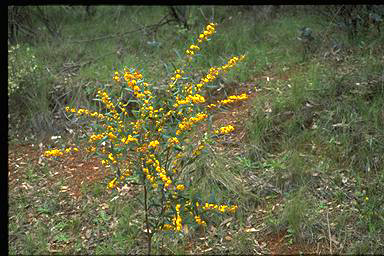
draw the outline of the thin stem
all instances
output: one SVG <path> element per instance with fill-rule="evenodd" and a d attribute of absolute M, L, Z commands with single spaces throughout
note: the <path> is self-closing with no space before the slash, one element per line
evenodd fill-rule
<path fill-rule="evenodd" d="M 145 183 L 144 184 L 144 200 L 145 214 L 146 224 L 148 240 L 148 255 L 152 254 L 151 253 L 151 237 L 152 237 L 150 233 L 148 217 L 148 213 L 147 198 L 147 191 Z"/>

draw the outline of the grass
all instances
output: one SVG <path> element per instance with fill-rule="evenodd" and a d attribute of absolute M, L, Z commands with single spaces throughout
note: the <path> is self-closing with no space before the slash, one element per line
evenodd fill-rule
<path fill-rule="evenodd" d="M 29 44 L 43 71 L 35 75 L 32 93 L 17 96 L 28 100 L 29 106 L 18 100 L 10 101 L 10 130 L 10 134 L 9 169 L 9 254 L 133 254 L 146 252 L 143 214 L 140 210 L 140 194 L 134 186 L 127 192 L 106 192 L 105 187 L 109 177 L 92 182 L 73 184 L 68 174 L 52 175 L 63 169 L 66 162 L 55 164 L 38 164 L 39 144 L 54 143 L 49 140 L 28 140 L 35 145 L 26 152 L 20 149 L 20 144 L 31 130 L 46 130 L 47 136 L 62 134 L 66 128 L 75 129 L 79 124 L 67 121 L 59 108 L 69 104 L 98 108 L 92 101 L 97 85 L 109 83 L 113 70 L 133 65 L 139 68 L 147 79 L 159 87 L 166 82 L 160 79 L 182 63 L 182 52 L 204 25 L 206 17 L 213 16 L 220 21 L 218 31 L 197 61 L 201 69 L 193 71 L 197 76 L 212 66 L 218 66 L 231 55 L 247 52 L 247 61 L 236 71 L 218 81 L 216 86 L 224 86 L 226 92 L 239 91 L 247 87 L 258 90 L 251 100 L 249 116 L 241 122 L 246 135 L 237 146 L 212 146 L 205 158 L 191 166 L 184 174 L 194 176 L 196 196 L 208 201 L 213 193 L 219 201 L 238 198 L 239 210 L 235 216 L 213 217 L 206 230 L 191 229 L 182 236 L 168 235 L 155 237 L 153 252 L 157 254 L 220 253 L 328 253 L 379 254 L 384 251 L 383 185 L 384 181 L 384 98 L 382 32 L 378 33 L 372 28 L 352 39 L 331 20 L 305 9 L 287 7 L 271 19 L 258 19 L 252 11 L 240 6 L 232 7 L 192 6 L 190 12 L 191 30 L 187 32 L 182 26 L 170 23 L 159 27 L 156 35 L 147 30 L 123 34 L 160 21 L 167 11 L 166 6 L 97 6 L 95 15 L 88 18 L 79 6 L 64 12 L 58 5 L 48 13 L 58 16 L 57 21 L 62 37 L 53 40 L 42 24 L 35 21 L 34 26 L 39 32 L 35 39 L 22 42 L 22 48 Z M 309 52 L 304 53 L 304 46 L 297 40 L 298 30 L 304 26 L 312 28 L 315 38 Z M 81 198 L 75 199 L 70 194 L 73 185 L 79 187 Z M 341 45 L 339 52 L 331 51 L 335 42 Z M 22 125 L 13 120 L 24 116 L 25 121 Z M 16 111 L 20 107 L 29 109 L 25 113 Z M 232 120 L 229 108 L 225 118 Z M 85 166 L 77 165 L 76 170 L 85 170 Z M 108 39 L 94 39 L 110 34 Z M 73 12 L 71 19 L 65 12 Z"/>

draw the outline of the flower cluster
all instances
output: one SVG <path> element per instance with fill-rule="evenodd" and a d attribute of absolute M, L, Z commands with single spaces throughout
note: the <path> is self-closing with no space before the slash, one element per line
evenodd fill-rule
<path fill-rule="evenodd" d="M 168 143 L 172 144 L 170 145 L 180 144 L 180 142 L 177 137 L 172 137 L 168 139 Z"/>
<path fill-rule="evenodd" d="M 203 221 L 199 215 L 197 215 L 194 217 L 197 224 L 202 225 L 206 225 L 206 222 L 204 220 Z"/>
<path fill-rule="evenodd" d="M 153 148 L 157 148 L 158 144 L 159 146 L 159 141 L 157 140 L 153 140 L 155 141 L 151 141 L 149 144 L 149 147 Z"/>
<path fill-rule="evenodd" d="M 176 211 L 176 215 L 172 217 L 172 224 L 168 224 L 168 223 L 163 225 L 162 229 L 165 230 L 170 230 L 179 231 L 179 233 L 182 229 L 182 218 L 180 214 L 180 212 L 181 204 L 176 204 L 175 211 Z"/>
<path fill-rule="evenodd" d="M 95 111 L 95 112 L 90 111 L 87 109 L 79 108 L 81 109 L 76 110 L 75 108 L 71 108 L 67 106 L 67 107 L 65 108 L 66 112 L 75 113 L 77 113 L 79 116 L 84 115 L 94 118 L 103 119 L 106 117 L 104 115 Z"/>
<path fill-rule="evenodd" d="M 191 103 L 197 104 L 206 102 L 205 101 L 205 97 L 199 94 L 194 94 L 196 95 L 188 95 L 185 100 L 182 100 L 178 97 L 176 97 L 177 103 L 176 103 L 172 106 L 177 107 L 180 105 L 183 105 Z"/>
<path fill-rule="evenodd" d="M 216 24 L 212 23 L 211 23 L 209 24 L 208 24 L 203 32 L 203 33 L 200 34 L 197 40 L 198 44 L 202 44 L 203 42 L 209 40 L 207 39 L 215 33 L 215 28 Z M 200 47 L 197 45 L 193 44 L 188 47 L 190 48 L 186 50 L 186 54 L 189 56 L 194 56 L 196 52 L 200 50 Z"/>
<path fill-rule="evenodd" d="M 172 183 L 172 181 L 171 177 L 167 174 L 167 170 L 163 167 L 161 166 L 159 161 L 154 154 L 150 154 L 143 158 L 144 161 L 146 159 L 145 163 L 145 167 L 143 166 L 142 170 L 144 173 L 147 180 L 151 183 L 153 188 L 157 188 L 160 182 L 163 185 L 165 189 L 169 189 Z M 153 142 L 152 145 L 156 147 L 157 147 L 157 142 Z"/>
<path fill-rule="evenodd" d="M 204 207 L 203 205 L 202 208 L 204 210 L 216 210 L 223 213 L 226 212 L 230 212 L 232 213 L 236 211 L 238 207 L 237 205 L 228 206 L 226 205 L 218 205 L 211 203 L 205 203 Z"/>
<path fill-rule="evenodd" d="M 113 179 L 109 182 L 108 181 L 107 188 L 109 189 L 113 189 L 117 187 L 118 181 L 117 177 L 116 177 Z M 121 182 L 122 181 L 126 179 L 124 178 L 131 176 L 132 174 L 131 170 L 127 169 L 128 170 L 125 170 L 119 178 Z"/>
<path fill-rule="evenodd" d="M 175 70 L 175 75 L 171 77 L 172 82 L 169 85 L 170 88 L 173 88 L 177 81 L 183 77 L 181 76 L 185 73 L 183 72 L 185 71 L 178 69 Z"/>
<path fill-rule="evenodd" d="M 192 156 L 199 156 L 204 148 L 205 148 L 205 145 L 204 144 L 200 144 L 197 148 L 198 149 L 194 150 L 192 154 L 194 155 Z"/>
<path fill-rule="evenodd" d="M 54 150 L 49 150 L 44 152 L 44 156 L 46 157 L 57 156 L 62 156 L 63 154 L 63 152 L 57 149 L 52 149 Z"/>
<path fill-rule="evenodd" d="M 64 150 L 54 149 L 45 151 L 43 155 L 46 157 L 54 157 L 63 156 L 65 152 L 66 153 L 70 153 L 71 151 L 76 152 L 77 152 L 80 150 L 76 147 L 72 148 L 65 148 Z"/>
<path fill-rule="evenodd" d="M 227 64 L 223 65 L 221 68 L 225 71 L 233 67 L 238 63 L 236 62 L 242 61 L 245 57 L 245 55 L 240 55 L 239 57 L 235 56 L 230 59 Z"/>
<path fill-rule="evenodd" d="M 134 137 L 130 134 L 126 137 L 124 137 L 121 139 L 121 143 L 122 142 L 126 144 L 128 144 L 130 142 L 138 142 L 138 139 Z"/>
<path fill-rule="evenodd" d="M 212 23 L 209 23 L 206 27 L 206 28 L 203 33 L 199 35 L 198 42 L 201 43 L 204 41 L 209 40 L 207 39 L 215 33 L 215 28 L 216 24 Z"/>
<path fill-rule="evenodd" d="M 198 92 L 204 88 L 205 84 L 213 82 L 222 72 L 226 72 L 231 68 L 235 66 L 238 62 L 244 60 L 245 56 L 245 55 L 238 56 L 240 57 L 235 56 L 229 59 L 227 63 L 222 66 L 217 68 L 215 67 L 211 67 L 208 74 L 205 76 L 201 78 L 200 82 L 195 85 L 191 86 L 190 85 L 187 89 L 188 93 L 192 93 L 193 91 Z"/>
<path fill-rule="evenodd" d="M 222 127 L 217 130 L 214 131 L 215 134 L 227 134 L 235 130 L 235 129 L 232 125 L 228 125 L 223 127 Z"/>
<path fill-rule="evenodd" d="M 185 118 L 182 121 L 178 126 L 180 128 L 176 131 L 176 135 L 180 135 L 183 131 L 187 130 L 191 130 L 192 126 L 197 123 L 200 122 L 208 117 L 209 116 L 205 113 L 199 113 L 195 116 L 197 117 L 190 117 L 189 119 Z"/>
<path fill-rule="evenodd" d="M 242 101 L 248 99 L 248 95 L 245 93 L 244 93 L 240 95 L 232 95 L 230 96 L 226 99 L 217 101 L 216 105 L 215 103 L 214 103 L 207 106 L 207 108 L 211 109 L 212 108 L 217 107 L 221 105 L 225 105 L 240 101 Z"/>
<path fill-rule="evenodd" d="M 117 183 L 117 178 L 115 178 L 109 182 L 107 186 L 109 189 L 112 189 L 116 187 Z"/>
<path fill-rule="evenodd" d="M 176 215 L 173 219 L 173 223 L 175 227 L 175 228 L 177 231 L 181 231 L 182 227 L 182 219 L 180 215 L 180 210 L 181 206 L 182 205 L 178 204 L 176 206 Z"/>

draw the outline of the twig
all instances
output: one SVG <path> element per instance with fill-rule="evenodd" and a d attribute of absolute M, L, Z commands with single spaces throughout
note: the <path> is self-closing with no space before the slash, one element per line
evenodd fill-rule
<path fill-rule="evenodd" d="M 329 249 L 331 255 L 332 253 L 332 241 L 330 227 L 328 213 L 329 213 L 327 209 L 327 222 L 328 228 L 329 244 Z"/>
<path fill-rule="evenodd" d="M 158 28 L 159 27 L 172 21 L 174 20 L 169 20 L 169 19 L 162 22 L 164 19 L 168 17 L 168 15 L 165 15 L 159 22 L 159 23 L 146 26 L 144 26 L 141 28 L 136 29 L 134 30 L 128 31 L 121 33 L 117 33 L 99 37 L 91 39 L 82 40 L 78 41 L 73 41 L 68 43 L 83 43 L 101 40 L 117 37 L 144 30 L 144 29 L 148 28 L 152 28 L 156 31 Z"/>
<path fill-rule="evenodd" d="M 94 59 L 89 60 L 82 63 L 73 65 L 69 67 L 65 67 L 65 68 L 59 71 L 57 75 L 58 75 L 64 72 L 69 69 L 76 68 L 80 68 L 87 65 L 91 64 L 93 62 L 99 61 L 101 59 L 109 55 L 115 54 L 117 52 L 113 51 L 108 53 L 107 53 L 100 56 Z M 127 48 L 122 48 L 122 50 L 129 49 Z"/>
<path fill-rule="evenodd" d="M 110 52 L 100 56 L 94 59 L 87 61 L 78 65 L 81 67 L 82 67 L 89 64 L 93 62 L 95 62 L 109 55 L 115 54 L 115 51 L 111 52 Z M 128 48 L 124 48 L 122 49 L 126 49 Z"/>
<path fill-rule="evenodd" d="M 201 7 L 199 9 L 206 22 L 208 21 L 208 20 L 205 15 Z"/>
<path fill-rule="evenodd" d="M 148 243 L 148 255 L 152 254 L 151 253 L 151 235 L 149 227 L 148 214 L 147 197 L 147 191 L 145 183 L 144 184 L 144 201 L 145 213 L 146 225 L 147 229 Z"/>

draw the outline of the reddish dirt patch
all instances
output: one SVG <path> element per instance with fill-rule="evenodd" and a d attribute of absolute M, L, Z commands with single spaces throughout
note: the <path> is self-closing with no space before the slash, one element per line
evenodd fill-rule
<path fill-rule="evenodd" d="M 52 184 L 61 178 L 63 179 L 68 190 L 68 193 L 75 198 L 79 198 L 82 194 L 81 188 L 84 182 L 90 183 L 93 182 L 100 182 L 108 175 L 104 170 L 99 160 L 95 158 L 91 158 L 87 159 L 82 153 L 75 153 L 66 155 L 56 160 L 50 159 L 44 159 L 41 157 L 45 149 L 40 149 L 39 147 L 30 145 L 10 145 L 8 152 L 8 177 L 9 183 L 13 183 L 18 184 L 20 175 L 21 177 L 26 170 L 24 169 L 29 166 L 37 166 L 41 167 L 48 166 L 50 171 L 48 179 Z"/>
<path fill-rule="evenodd" d="M 28 164 L 37 162 L 39 158 L 40 154 L 40 152 L 34 147 L 29 144 L 27 145 L 23 145 L 19 144 L 17 145 L 9 145 L 8 152 L 8 177 L 9 181 L 13 181 L 18 173 L 18 170 L 23 168 L 24 167 Z"/>
<path fill-rule="evenodd" d="M 105 179 L 108 174 L 105 170 L 101 164 L 99 159 L 95 158 L 84 159 L 80 156 L 73 155 L 60 159 L 59 170 L 52 174 L 60 176 L 65 175 L 66 186 L 70 189 L 69 194 L 74 197 L 77 198 L 81 197 L 82 195 L 81 191 L 82 185 L 90 184 L 94 182 L 100 182 Z M 86 184 L 83 183 L 86 182 Z"/>
<path fill-rule="evenodd" d="M 282 231 L 275 234 L 271 234 L 266 237 L 267 244 L 271 255 L 287 255 L 310 254 L 320 254 L 327 253 L 326 249 L 324 244 L 319 243 L 316 245 L 296 242 L 298 243 L 289 244 L 288 239 L 284 236 L 288 235 L 286 231 Z"/>

